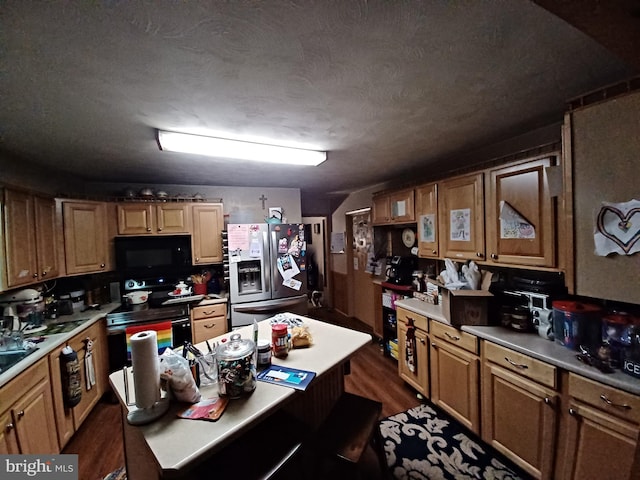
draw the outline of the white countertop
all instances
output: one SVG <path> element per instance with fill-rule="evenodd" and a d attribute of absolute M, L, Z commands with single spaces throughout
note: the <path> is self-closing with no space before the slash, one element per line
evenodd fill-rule
<path fill-rule="evenodd" d="M 640 380 L 624 373 L 620 370 L 616 370 L 612 373 L 606 374 L 594 367 L 589 366 L 577 360 L 576 356 L 578 352 L 567 348 L 558 343 L 544 339 L 533 333 L 522 333 L 499 326 L 472 326 L 466 325 L 461 327 L 461 330 L 474 334 L 478 337 L 532 357 L 555 366 L 631 393 L 640 395 Z M 442 312 L 440 305 L 433 305 L 414 298 L 396 301 L 396 305 L 443 323 L 449 324 Z"/>
<path fill-rule="evenodd" d="M 174 404 L 164 416 L 150 424 L 138 427 L 145 440 L 156 463 L 162 471 L 168 472 L 177 471 L 207 454 L 212 453 L 282 406 L 284 402 L 296 395 L 304 395 L 304 393 L 291 388 L 258 381 L 255 391 L 246 398 L 231 400 L 222 416 L 215 422 L 177 418 L 176 413 L 180 408 L 184 409 L 185 405 Z M 308 348 L 291 350 L 285 359 L 273 358 L 272 364 L 313 371 L 319 376 L 345 361 L 364 345 L 371 341 L 370 335 L 301 316 L 308 327 L 313 339 L 313 345 Z M 124 386 L 122 370 L 110 374 L 110 382 L 124 406 Z M 247 326 L 211 340 L 216 341 L 230 337 L 232 333 L 240 333 L 243 338 L 252 338 L 253 326 Z M 259 322 L 259 338 L 271 339 L 271 326 L 269 319 Z M 129 374 L 130 394 L 133 398 L 133 375 Z M 207 346 L 203 343 L 198 345 L 202 351 L 206 351 Z M 207 399 L 207 386 L 202 391 L 203 397 Z M 130 411 L 136 407 L 127 407 Z"/>

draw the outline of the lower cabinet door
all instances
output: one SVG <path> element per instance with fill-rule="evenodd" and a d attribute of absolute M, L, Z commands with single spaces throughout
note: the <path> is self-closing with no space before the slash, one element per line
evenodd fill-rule
<path fill-rule="evenodd" d="M 402 322 L 398 322 L 398 375 L 424 396 L 429 396 L 429 373 L 427 336 L 425 332 L 419 329 L 415 329 L 416 349 L 414 367 L 414 371 L 411 371 L 406 361 L 406 342 L 407 326 Z"/>
<path fill-rule="evenodd" d="M 558 395 L 556 391 L 543 386 L 491 363 L 486 362 L 483 367 L 482 412 L 482 439 L 509 458 L 535 478 L 549 480 L 553 478 L 553 461 L 556 448 L 556 436 Z"/>
<path fill-rule="evenodd" d="M 631 475 L 638 438 L 638 426 L 587 406 L 578 402 L 572 401 L 568 410 L 569 419 L 567 423 L 567 443 L 564 458 L 564 467 L 563 480 L 616 480 L 633 478 Z"/>
<path fill-rule="evenodd" d="M 0 416 L 0 454 L 20 454 L 16 432 L 15 425 L 10 411 L 8 411 L 1 415 Z"/>
<path fill-rule="evenodd" d="M 468 428 L 478 434 L 480 433 L 479 392 L 479 360 L 477 356 L 441 341 L 432 335 L 430 352 L 431 388 L 431 401 L 447 412 Z"/>
<path fill-rule="evenodd" d="M 57 439 L 56 426 L 53 414 L 53 406 L 50 382 L 47 380 L 33 387 L 23 398 L 20 402 L 16 403 L 13 410 L 17 435 L 19 441 L 21 454 L 45 454 L 58 453 L 59 449 Z"/>

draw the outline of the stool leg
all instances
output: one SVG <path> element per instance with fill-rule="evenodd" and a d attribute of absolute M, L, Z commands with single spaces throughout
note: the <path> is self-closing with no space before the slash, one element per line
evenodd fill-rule
<path fill-rule="evenodd" d="M 375 452 L 378 459 L 382 479 L 385 480 L 390 478 L 389 472 L 389 468 L 387 462 L 383 444 L 384 444 L 379 428 L 376 428 L 372 438 L 372 446 Z"/>

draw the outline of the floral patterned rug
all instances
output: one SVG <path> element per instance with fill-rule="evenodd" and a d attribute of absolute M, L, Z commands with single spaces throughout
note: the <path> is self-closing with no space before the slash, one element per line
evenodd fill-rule
<path fill-rule="evenodd" d="M 440 409 L 429 402 L 381 420 L 379 426 L 390 475 L 396 479 L 462 480 L 471 479 L 527 480 L 531 477 Z"/>

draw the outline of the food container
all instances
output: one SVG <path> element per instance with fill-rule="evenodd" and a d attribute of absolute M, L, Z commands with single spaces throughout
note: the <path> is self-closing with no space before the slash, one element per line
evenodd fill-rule
<path fill-rule="evenodd" d="M 126 299 L 128 304 L 133 305 L 138 305 L 146 303 L 148 299 L 151 292 L 147 291 L 134 291 L 136 292 L 131 292 L 124 295 Z"/>
<path fill-rule="evenodd" d="M 602 343 L 601 316 L 602 312 L 600 307 L 596 305 L 584 303 L 577 301 L 555 301 L 552 303 L 553 311 L 554 335 L 555 341 L 570 349 L 577 350 L 581 345 L 587 348 L 596 348 Z"/>
<path fill-rule="evenodd" d="M 623 312 L 613 312 L 603 316 L 602 321 L 602 341 L 610 346 L 611 354 L 612 366 L 617 367 L 622 364 L 625 347 L 630 344 L 629 329 L 633 322 L 633 317 L 627 313 Z"/>
<path fill-rule="evenodd" d="M 73 315 L 73 305 L 69 294 L 61 294 L 59 298 L 58 305 L 58 311 L 59 315 Z"/>
<path fill-rule="evenodd" d="M 82 310 L 84 306 L 85 302 L 85 290 L 80 290 L 76 291 L 73 291 L 69 293 L 72 304 L 73 311 L 78 312 Z"/>
<path fill-rule="evenodd" d="M 256 345 L 252 340 L 246 339 L 242 339 L 240 335 L 236 333 L 231 335 L 230 341 L 219 346 L 216 354 L 218 362 L 218 378 L 219 394 L 232 399 L 239 398 L 250 394 L 255 390 L 257 381 L 256 366 Z"/>

